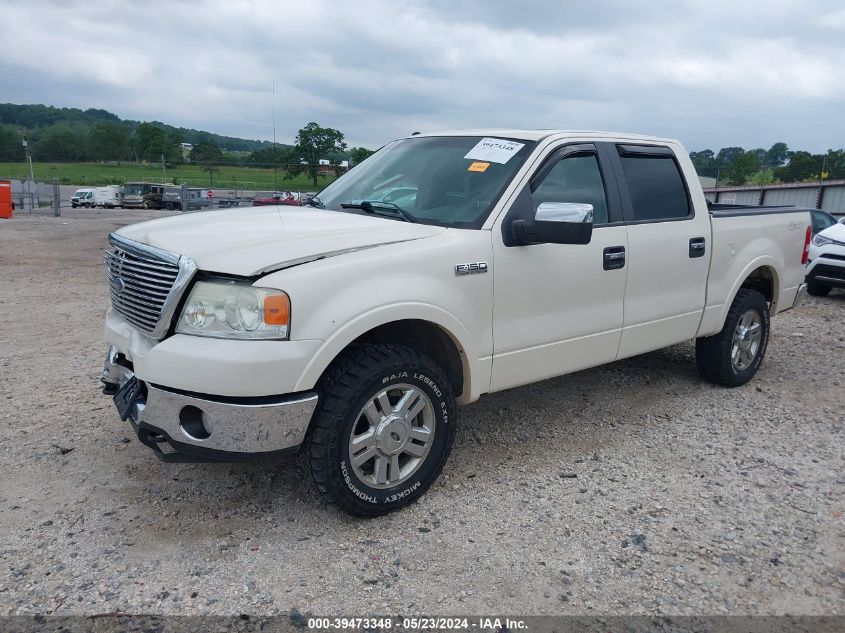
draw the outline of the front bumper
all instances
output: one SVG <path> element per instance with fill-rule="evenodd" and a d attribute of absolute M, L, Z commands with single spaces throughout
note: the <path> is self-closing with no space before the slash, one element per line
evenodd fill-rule
<path fill-rule="evenodd" d="M 826 286 L 845 288 L 845 256 L 836 256 L 826 253 L 820 255 L 809 262 L 806 275 L 806 281 Z"/>
<path fill-rule="evenodd" d="M 303 441 L 317 402 L 317 395 L 311 392 L 281 396 L 241 397 L 223 397 L 198 394 L 142 382 L 139 396 L 128 412 L 128 417 L 141 441 L 154 450 L 159 458 L 165 461 L 237 461 L 271 456 L 297 448 Z M 113 394 L 126 382 L 135 378 L 132 364 L 112 345 L 105 359 L 102 375 L 105 393 Z"/>

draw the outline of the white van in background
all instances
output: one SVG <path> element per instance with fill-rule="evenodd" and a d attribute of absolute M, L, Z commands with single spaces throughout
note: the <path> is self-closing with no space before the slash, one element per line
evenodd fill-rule
<path fill-rule="evenodd" d="M 93 190 L 93 197 L 91 206 L 95 207 L 112 208 L 121 206 L 122 200 L 121 187 L 116 185 L 101 187 Z"/>
<path fill-rule="evenodd" d="M 70 199 L 72 208 L 83 207 L 89 207 L 93 206 L 93 200 L 95 189 L 85 188 L 87 189 L 78 189 Z"/>

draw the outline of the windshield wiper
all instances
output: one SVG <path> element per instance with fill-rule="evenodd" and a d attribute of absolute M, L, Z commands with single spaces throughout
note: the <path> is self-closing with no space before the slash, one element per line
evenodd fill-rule
<path fill-rule="evenodd" d="M 312 196 L 304 203 L 308 206 L 317 207 L 315 208 L 325 209 L 324 205 L 317 196 Z"/>
<path fill-rule="evenodd" d="M 360 209 L 370 214 L 379 215 L 386 217 L 397 217 L 407 222 L 418 223 L 419 221 L 416 217 L 406 210 L 391 202 L 375 201 L 364 200 L 359 203 L 345 203 L 341 204 L 341 208 L 349 208 Z"/>

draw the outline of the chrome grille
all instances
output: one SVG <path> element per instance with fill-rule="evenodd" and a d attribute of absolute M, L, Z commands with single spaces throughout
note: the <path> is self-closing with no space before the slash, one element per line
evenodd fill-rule
<path fill-rule="evenodd" d="M 182 289 L 192 275 L 196 268 L 191 259 L 111 235 L 110 239 L 113 249 L 105 255 L 108 276 L 109 294 L 113 308 L 130 324 L 154 337 L 161 338 L 166 332 L 174 306 Z"/>

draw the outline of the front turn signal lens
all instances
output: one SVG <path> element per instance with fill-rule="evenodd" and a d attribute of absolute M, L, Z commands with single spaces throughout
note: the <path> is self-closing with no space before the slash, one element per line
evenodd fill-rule
<path fill-rule="evenodd" d="M 263 317 L 265 325 L 278 326 L 288 326 L 290 321 L 290 303 L 288 295 L 283 294 L 270 295 L 265 297 L 263 307 Z"/>

